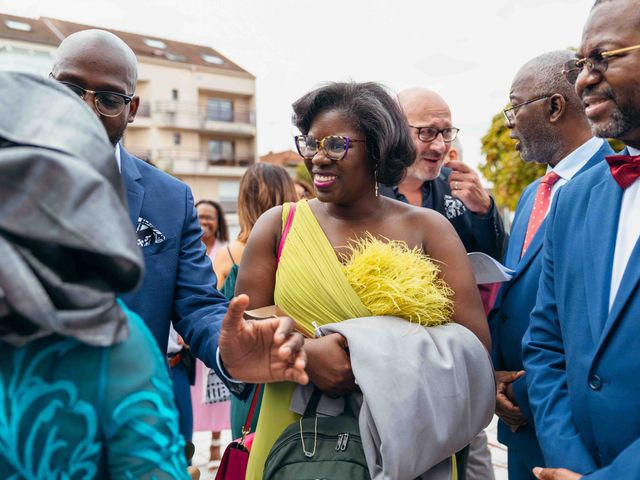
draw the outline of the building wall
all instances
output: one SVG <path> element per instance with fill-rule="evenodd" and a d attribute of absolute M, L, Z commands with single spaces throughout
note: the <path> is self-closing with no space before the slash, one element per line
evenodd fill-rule
<path fill-rule="evenodd" d="M 196 199 L 208 198 L 222 201 L 226 211 L 231 212 L 231 229 L 238 225 L 235 217 L 238 183 L 247 166 L 257 161 L 257 150 L 255 116 L 255 78 L 237 66 L 231 69 L 159 58 L 138 55 L 139 71 L 136 93 L 140 98 L 140 106 L 134 123 L 130 124 L 123 138 L 123 144 L 127 150 L 188 183 L 192 188 Z M 50 72 L 58 39 L 46 25 L 51 25 L 47 19 L 10 18 L 31 24 L 34 31 L 19 33 L 20 37 L 15 37 L 15 32 L 6 30 L 5 36 L 0 33 L 0 70 L 24 71 L 45 76 Z M 209 99 L 216 99 L 227 107 L 232 105 L 230 118 L 222 118 L 213 113 Z M 232 144 L 231 154 L 217 155 L 210 152 L 210 141 L 223 143 L 225 148 Z M 15 38 L 34 38 L 33 42 L 21 40 Z M 188 48 L 204 48 L 182 44 Z M 75 25 L 76 31 L 84 26 Z"/>

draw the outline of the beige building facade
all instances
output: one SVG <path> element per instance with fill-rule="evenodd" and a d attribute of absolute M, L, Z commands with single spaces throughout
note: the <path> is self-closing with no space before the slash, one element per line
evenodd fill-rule
<path fill-rule="evenodd" d="M 255 101 L 255 77 L 215 50 L 209 47 L 131 33 L 111 30 L 133 49 L 139 61 L 139 77 L 136 92 L 141 101 L 135 122 L 129 126 L 123 140 L 124 147 L 131 153 L 145 159 L 189 184 L 196 200 L 207 198 L 221 201 L 227 213 L 235 212 L 240 178 L 248 166 L 256 162 L 257 156 Z M 53 60 L 53 53 L 61 40 L 72 33 L 94 27 L 48 18 L 37 19 L 0 14 L 0 69 L 23 71 L 45 75 L 49 73 Z M 230 215 L 231 224 L 235 223 L 235 215 Z"/>

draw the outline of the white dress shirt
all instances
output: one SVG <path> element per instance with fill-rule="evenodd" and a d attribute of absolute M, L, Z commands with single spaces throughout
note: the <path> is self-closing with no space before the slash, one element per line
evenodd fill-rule
<path fill-rule="evenodd" d="M 640 177 L 624 191 L 621 206 L 613 261 L 609 305 L 610 311 L 618 291 L 626 268 L 632 252 L 640 236 Z M 629 154 L 633 156 L 640 156 L 640 150 L 628 147 Z"/>
<path fill-rule="evenodd" d="M 602 146 L 604 139 L 593 137 L 573 151 L 557 163 L 555 167 L 547 169 L 547 173 L 552 170 L 561 178 L 552 186 L 551 195 L 548 208 L 550 208 L 553 199 L 559 188 L 571 180 L 576 173 L 581 170 L 584 166 Z"/>
<path fill-rule="evenodd" d="M 121 173 L 121 156 L 120 152 L 119 143 L 115 145 L 115 155 L 118 168 Z"/>

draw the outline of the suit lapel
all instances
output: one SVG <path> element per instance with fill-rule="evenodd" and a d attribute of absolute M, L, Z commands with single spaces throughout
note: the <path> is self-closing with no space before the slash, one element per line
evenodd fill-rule
<path fill-rule="evenodd" d="M 585 234 L 582 240 L 584 256 L 584 278 L 587 295 L 587 306 L 593 341 L 597 344 L 603 330 L 608 314 L 609 297 L 612 266 L 621 201 L 622 197 L 622 191 L 610 176 L 606 175 L 603 180 L 592 188 L 586 213 Z"/>
<path fill-rule="evenodd" d="M 539 254 L 544 242 L 544 238 L 546 230 L 546 217 L 541 224 L 520 262 L 516 271 L 514 278 L 524 271 L 534 258 Z M 603 158 L 603 154 L 607 154 L 611 151 L 606 143 L 595 153 L 571 179 L 575 178 L 600 162 Z M 529 209 L 529 214 L 531 213 L 531 209 Z M 530 204 L 533 205 L 533 200 Z"/>
<path fill-rule="evenodd" d="M 133 225 L 136 229 L 140 215 L 145 193 L 144 187 L 140 182 L 142 177 L 138 168 L 135 163 L 134 159 L 120 145 L 122 175 L 127 193 L 127 200 L 130 218 Z"/>
<path fill-rule="evenodd" d="M 640 240 L 636 244 L 627 264 L 626 268 L 617 293 L 610 311 L 601 336 L 599 348 L 602 344 L 611 330 L 613 326 L 619 318 L 625 306 L 628 302 L 633 294 L 637 294 L 637 289 L 640 282 Z"/>
<path fill-rule="evenodd" d="M 513 226 L 511 234 L 511 239 L 505 263 L 507 267 L 516 270 L 518 265 L 520 262 L 520 257 L 526 234 L 528 223 L 532 210 L 535 197 L 535 191 L 537 188 L 537 183 L 532 190 L 532 194 L 528 196 L 523 207 L 522 212 L 517 221 Z"/>
<path fill-rule="evenodd" d="M 532 187 L 529 195 L 520 201 L 523 202 L 522 209 L 512 227 L 511 236 L 507 253 L 505 260 L 505 266 L 515 270 L 512 279 L 504 284 L 501 290 L 502 295 L 505 295 L 508 290 L 514 285 L 534 255 L 539 248 L 535 244 L 538 234 L 534 238 L 524 257 L 520 260 L 520 256 L 525 237 L 529 219 L 531 214 L 539 181 L 537 181 Z M 539 228 L 542 229 L 545 223 Z"/>

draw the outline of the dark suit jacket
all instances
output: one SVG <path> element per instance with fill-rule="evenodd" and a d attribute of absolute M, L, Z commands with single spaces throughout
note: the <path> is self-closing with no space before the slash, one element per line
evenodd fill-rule
<path fill-rule="evenodd" d="M 489 315 L 489 324 L 491 329 L 494 366 L 496 370 L 518 371 L 523 369 L 521 341 L 529 324 L 529 316 L 535 305 L 541 270 L 542 248 L 546 227 L 546 219 L 541 225 L 522 259 L 520 257 L 540 178 L 529 185 L 524 191 L 517 206 L 504 263 L 509 268 L 515 270 L 513 277 L 509 282 L 503 284 L 498 294 L 495 305 Z M 530 468 L 542 465 L 542 458 L 533 426 L 533 419 L 528 402 L 526 379 L 522 378 L 513 383 L 513 389 L 519 406 L 529 423 L 514 433 L 500 420 L 498 427 L 499 440 L 521 456 L 524 462 L 529 464 Z M 574 176 L 575 178 L 603 161 L 605 156 L 614 152 L 605 141 L 601 147 Z"/>
<path fill-rule="evenodd" d="M 162 241 L 142 247 L 145 263 L 145 273 L 142 283 L 136 291 L 120 296 L 126 305 L 141 316 L 151 331 L 161 351 L 166 354 L 170 321 L 189 346 L 194 355 L 219 373 L 216 358 L 219 334 L 223 317 L 228 307 L 228 301 L 215 289 L 216 281 L 210 260 L 207 256 L 201 238 L 202 233 L 195 209 L 192 194 L 188 186 L 175 178 L 131 155 L 120 147 L 122 175 L 126 189 L 130 218 L 135 229 L 144 218 L 163 237 Z M 145 232 L 154 237 L 149 229 L 137 232 L 140 244 Z"/>
<path fill-rule="evenodd" d="M 498 260 L 502 259 L 506 238 L 503 223 L 492 199 L 491 209 L 485 217 L 481 217 L 468 210 L 461 201 L 453 196 L 447 179 L 453 170 L 443 167 L 439 176 L 435 179 L 430 181 L 431 185 L 430 192 L 432 208 L 445 216 L 455 229 L 463 243 L 467 252 L 472 252 L 476 251 L 485 253 Z M 380 193 L 385 196 L 407 202 L 403 195 L 399 195 L 395 187 L 380 185 Z"/>

